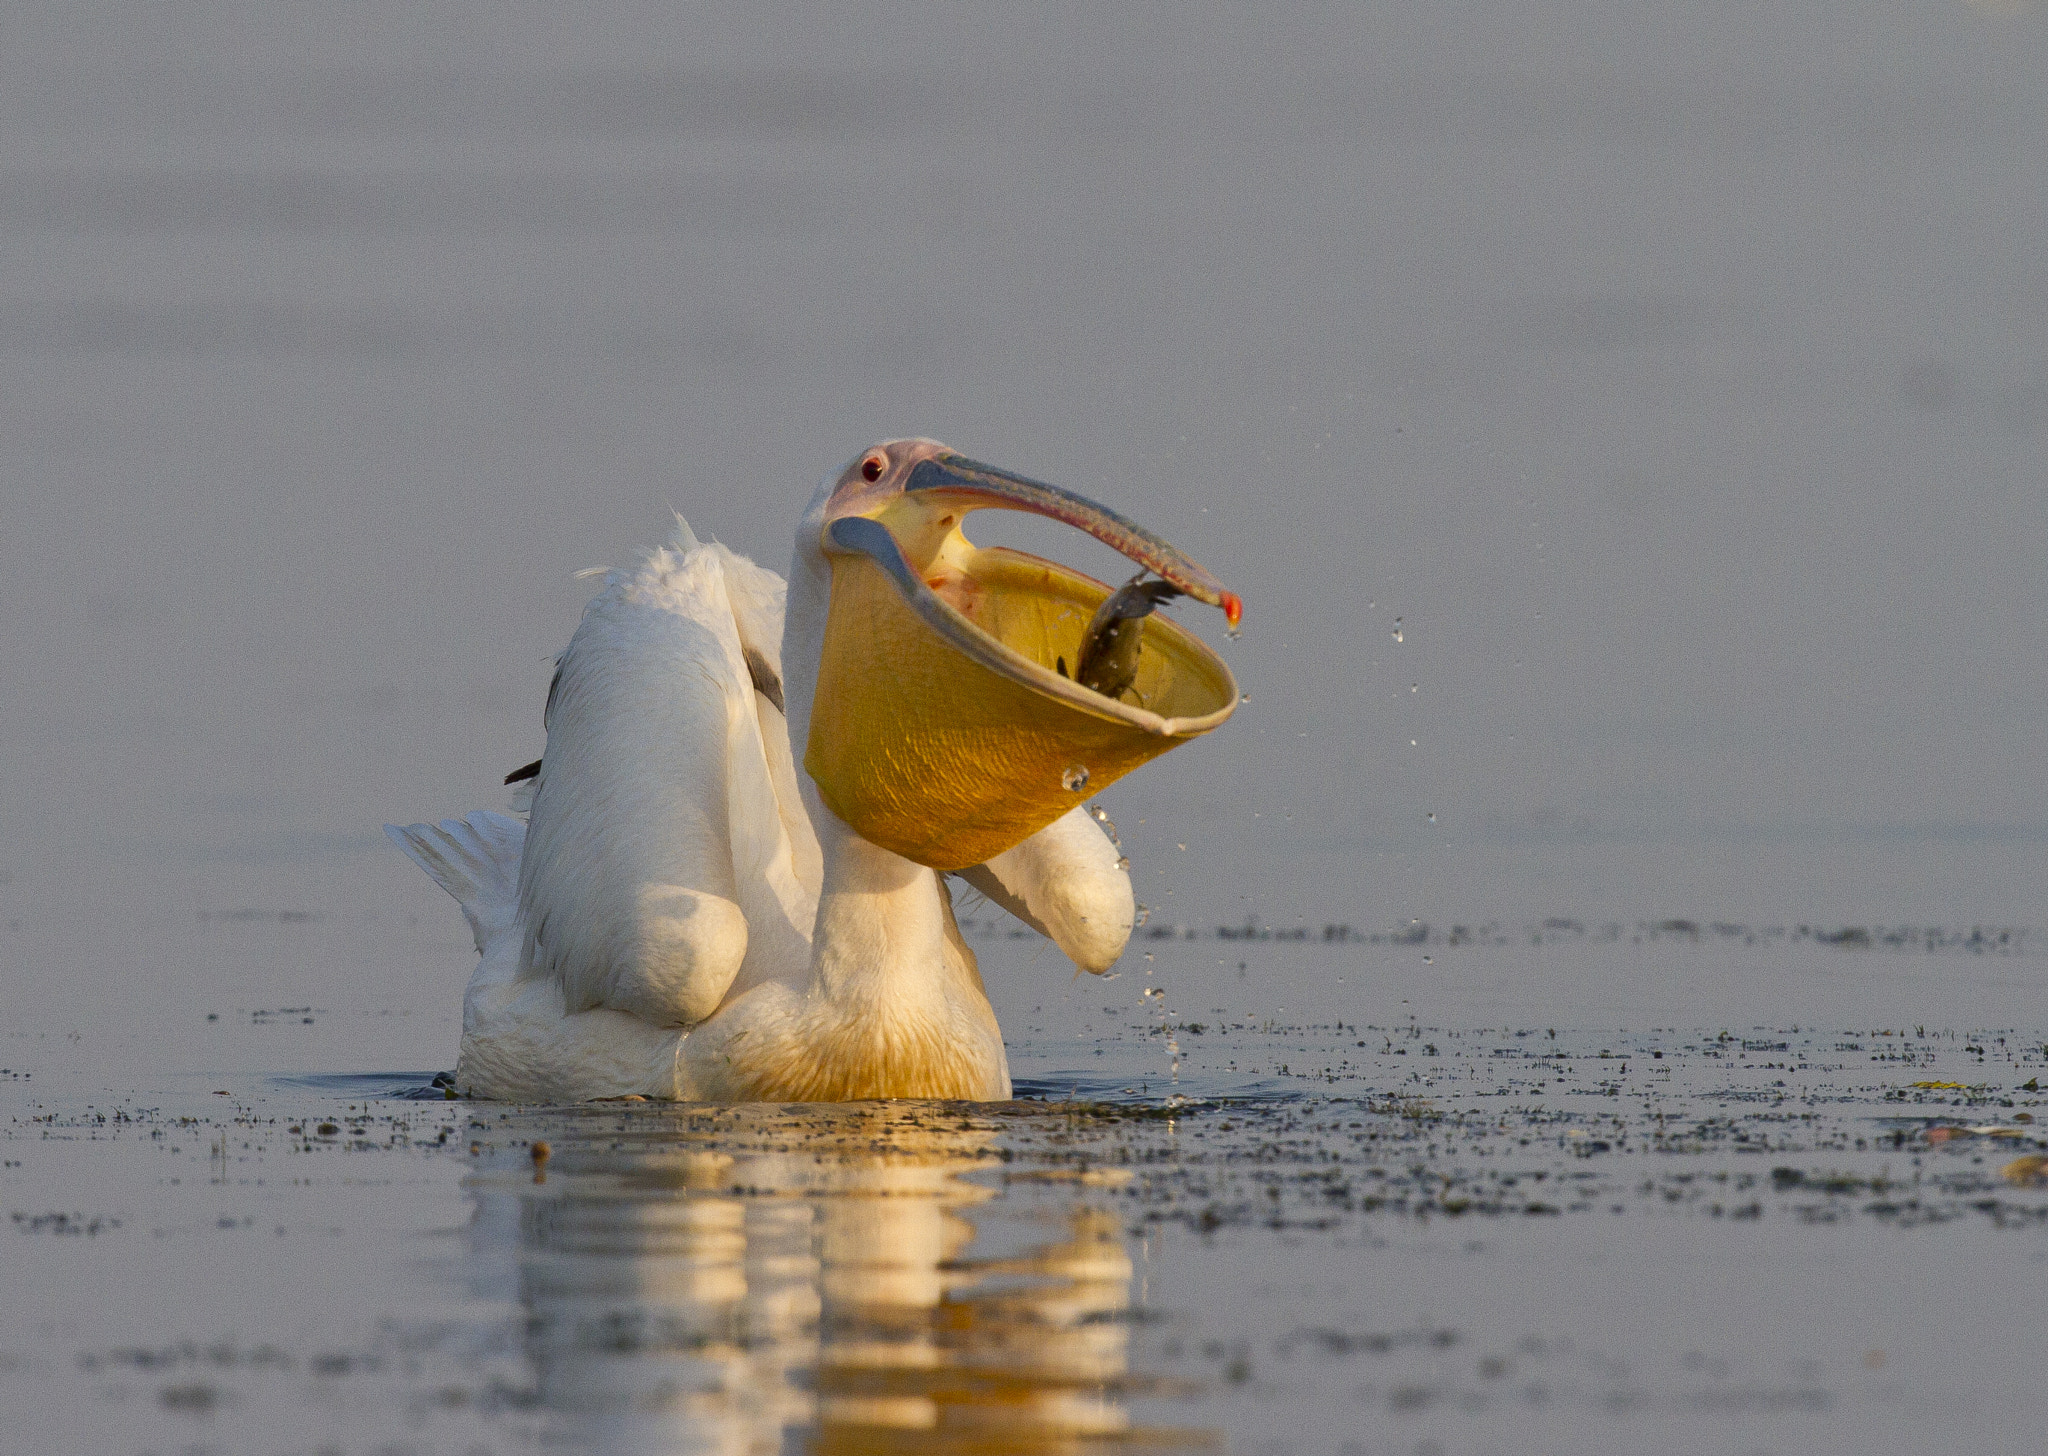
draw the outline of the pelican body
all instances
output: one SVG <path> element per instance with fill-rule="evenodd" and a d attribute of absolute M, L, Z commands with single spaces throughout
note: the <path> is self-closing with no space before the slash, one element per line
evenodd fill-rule
<path fill-rule="evenodd" d="M 1083 797 L 1147 759 L 1224 721 L 1239 696 L 1227 667 L 1179 625 L 1151 616 L 1128 653 L 1138 705 L 1090 691 L 1053 670 L 1061 649 L 1076 652 L 1107 587 L 1035 557 L 972 547 L 959 526 L 968 511 L 993 506 L 1049 514 L 1109 541 L 1176 590 L 1239 617 L 1238 599 L 1166 542 L 1083 498 L 963 459 L 932 440 L 896 440 L 870 449 L 820 485 L 799 525 L 788 583 L 679 523 L 675 539 L 632 570 L 611 572 L 560 658 L 546 709 L 547 746 L 526 790 L 527 820 L 489 812 L 386 832 L 461 903 L 481 957 L 466 993 L 456 1087 L 469 1095 L 536 1102 L 609 1098 L 793 1102 L 895 1097 L 1002 1099 L 1011 1093 L 1003 1040 L 973 954 L 955 923 L 946 875 L 956 874 L 1054 942 L 1081 970 L 1104 973 L 1126 946 L 1135 907 L 1120 853 L 1085 812 Z"/>

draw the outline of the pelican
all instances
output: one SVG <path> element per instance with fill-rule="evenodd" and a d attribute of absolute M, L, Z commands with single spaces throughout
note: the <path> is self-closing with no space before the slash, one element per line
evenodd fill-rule
<path fill-rule="evenodd" d="M 947 876 L 956 875 L 1055 943 L 1078 969 L 1101 974 L 1121 955 L 1133 922 L 1132 888 L 1118 849 L 1086 812 L 1085 795 L 1228 718 L 1239 697 L 1227 666 L 1171 619 L 1146 614 L 1129 685 L 1111 698 L 1064 676 L 1110 588 L 1047 560 L 967 541 L 964 516 L 990 506 L 1051 516 L 1111 544 L 1178 594 L 1222 608 L 1234 632 L 1242 604 L 1207 571 L 1152 533 L 1083 497 L 966 459 L 931 439 L 903 439 L 869 448 L 820 484 L 798 526 L 789 582 L 679 524 L 673 541 L 632 570 L 611 571 L 559 660 L 545 710 L 546 747 L 526 791 L 527 820 L 490 812 L 385 832 L 460 903 L 481 957 L 466 992 L 456 1087 L 468 1095 L 511 1100 L 829 1101 L 903 1097 L 995 1100 L 1011 1095 L 1003 1039 L 976 964 L 954 918 Z"/>

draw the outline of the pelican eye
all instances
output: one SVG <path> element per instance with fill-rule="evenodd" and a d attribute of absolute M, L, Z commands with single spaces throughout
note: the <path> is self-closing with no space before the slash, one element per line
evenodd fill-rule
<path fill-rule="evenodd" d="M 864 479 L 869 482 L 878 481 L 886 468 L 887 460 L 885 456 L 877 454 L 868 457 L 862 462 L 861 473 Z"/>

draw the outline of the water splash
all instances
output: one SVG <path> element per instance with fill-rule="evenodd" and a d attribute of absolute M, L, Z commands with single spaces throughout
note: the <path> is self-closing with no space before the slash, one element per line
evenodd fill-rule
<path fill-rule="evenodd" d="M 1169 1059 L 1169 1078 L 1172 1085 L 1178 1086 L 1182 1054 L 1173 1023 L 1173 1015 L 1167 1003 L 1164 985 L 1148 985 L 1142 992 L 1141 1001 L 1157 1001 L 1160 1017 L 1160 1031 Z M 1149 965 L 1146 974 L 1149 982 L 1153 972 Z M 1152 958 L 1149 953 L 1146 958 L 1149 964 Z"/>

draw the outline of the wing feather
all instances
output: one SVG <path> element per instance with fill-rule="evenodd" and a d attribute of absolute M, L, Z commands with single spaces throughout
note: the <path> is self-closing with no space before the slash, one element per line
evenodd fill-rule
<path fill-rule="evenodd" d="M 745 571 L 749 614 L 760 616 L 768 577 L 778 619 L 780 580 L 718 546 L 680 537 L 675 549 L 656 550 L 636 573 L 615 573 L 588 609 L 558 667 L 521 871 L 522 975 L 559 977 L 567 1012 L 610 1007 L 661 1025 L 689 1025 L 711 1014 L 734 986 L 806 961 L 815 888 L 805 894 L 774 781 L 754 681 L 727 577 Z"/>

